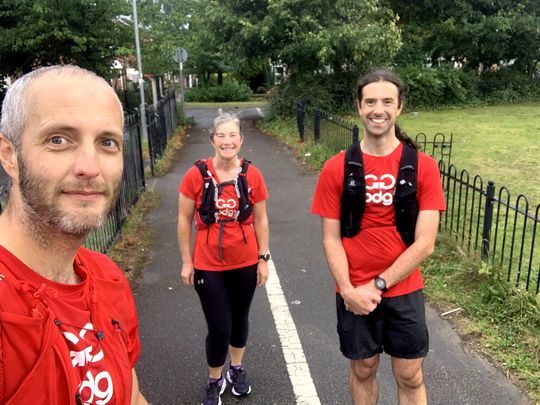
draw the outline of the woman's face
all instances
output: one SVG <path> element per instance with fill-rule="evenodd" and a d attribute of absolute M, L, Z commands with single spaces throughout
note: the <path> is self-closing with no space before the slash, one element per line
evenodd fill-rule
<path fill-rule="evenodd" d="M 235 122 L 229 121 L 230 122 L 225 122 L 217 126 L 215 133 L 211 141 L 216 153 L 216 157 L 227 160 L 236 158 L 241 148 L 243 137 L 240 132 L 240 128 Z"/>

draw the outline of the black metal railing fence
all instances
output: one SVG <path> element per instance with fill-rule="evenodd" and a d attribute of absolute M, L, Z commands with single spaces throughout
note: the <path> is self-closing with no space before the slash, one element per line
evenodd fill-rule
<path fill-rule="evenodd" d="M 146 119 L 148 131 L 148 144 L 150 159 L 151 174 L 155 176 L 155 163 L 164 153 L 169 139 L 172 135 L 177 125 L 177 110 L 175 94 L 172 92 L 160 100 L 156 105 L 149 105 L 146 110 Z"/>
<path fill-rule="evenodd" d="M 322 144 L 326 146 L 333 152 L 337 152 L 348 148 L 349 145 L 359 139 L 359 130 L 358 126 L 329 113 L 312 107 L 306 101 L 301 101 L 298 105 L 297 122 L 301 140 L 305 142 L 312 142 Z"/>
<path fill-rule="evenodd" d="M 94 250 L 106 252 L 120 233 L 123 222 L 145 189 L 145 175 L 144 171 L 145 161 L 143 155 L 142 134 L 139 113 L 135 112 L 125 118 L 124 137 L 124 171 L 119 198 L 115 207 L 109 215 L 106 223 L 88 237 L 85 245 Z M 148 138 L 148 146 L 152 176 L 154 175 L 154 168 L 157 161 L 164 153 L 168 141 L 174 133 L 177 125 L 177 116 L 175 94 L 173 92 L 159 100 L 156 107 L 149 106 L 145 109 L 147 118 L 146 123 Z"/>
<path fill-rule="evenodd" d="M 104 225 L 89 235 L 84 245 L 90 249 L 106 253 L 120 232 L 123 222 L 145 189 L 145 180 L 139 114 L 136 112 L 125 117 L 124 128 L 124 136 L 123 151 L 124 167 L 121 185 L 118 199 L 114 208 L 109 214 Z"/>
<path fill-rule="evenodd" d="M 477 256 L 505 275 L 506 280 L 516 287 L 536 294 L 540 293 L 540 204 L 532 208 L 526 195 L 520 194 L 513 199 L 508 188 L 503 186 L 497 190 L 493 181 L 485 182 L 479 175 L 472 176 L 465 170 L 459 172 L 454 165 L 446 165 L 442 160 L 439 165 L 447 206 L 447 210 L 441 215 L 441 228 L 451 233 L 469 255 Z"/>

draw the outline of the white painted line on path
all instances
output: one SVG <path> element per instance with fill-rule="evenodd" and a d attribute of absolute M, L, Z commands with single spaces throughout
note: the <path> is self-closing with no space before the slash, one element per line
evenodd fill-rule
<path fill-rule="evenodd" d="M 255 108 L 257 112 L 260 117 L 264 117 L 265 115 L 261 108 L 257 107 Z"/>
<path fill-rule="evenodd" d="M 266 290 L 277 331 L 281 342 L 282 349 L 286 363 L 288 372 L 296 399 L 296 404 L 303 405 L 320 405 L 321 403 L 316 391 L 297 331 L 281 286 L 273 261 L 271 259 L 268 264 L 270 274 L 266 286 Z"/>
<path fill-rule="evenodd" d="M 222 115 L 223 114 L 223 110 L 224 109 L 220 108 L 218 110 L 218 115 Z"/>

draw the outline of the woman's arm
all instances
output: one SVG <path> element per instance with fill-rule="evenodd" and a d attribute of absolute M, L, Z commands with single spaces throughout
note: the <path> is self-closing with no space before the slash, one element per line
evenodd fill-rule
<path fill-rule="evenodd" d="M 178 237 L 182 262 L 181 278 L 183 283 L 190 286 L 193 286 L 194 269 L 192 261 L 191 248 L 192 224 L 196 208 L 196 202 L 188 197 L 180 193 L 179 196 L 178 219 Z"/>
<path fill-rule="evenodd" d="M 266 201 L 260 201 L 254 205 L 253 212 L 253 224 L 258 246 L 258 254 L 266 254 L 269 250 L 269 227 L 266 209 Z M 264 260 L 260 259 L 258 262 L 257 277 L 257 286 L 261 286 L 265 284 L 269 276 L 268 263 Z"/>

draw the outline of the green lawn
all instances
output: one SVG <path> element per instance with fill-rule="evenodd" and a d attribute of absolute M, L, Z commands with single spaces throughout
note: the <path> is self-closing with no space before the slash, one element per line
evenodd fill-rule
<path fill-rule="evenodd" d="M 428 137 L 438 132 L 448 134 L 453 132 L 452 162 L 459 171 L 466 169 L 471 176 L 478 175 L 485 181 L 492 179 L 498 187 L 505 186 L 509 189 L 513 201 L 518 194 L 525 194 L 533 207 L 540 203 L 540 165 L 538 160 L 540 156 L 540 104 L 513 105 L 482 107 L 411 113 L 403 113 L 399 120 L 401 127 L 412 136 L 419 132 L 424 132 Z"/>

